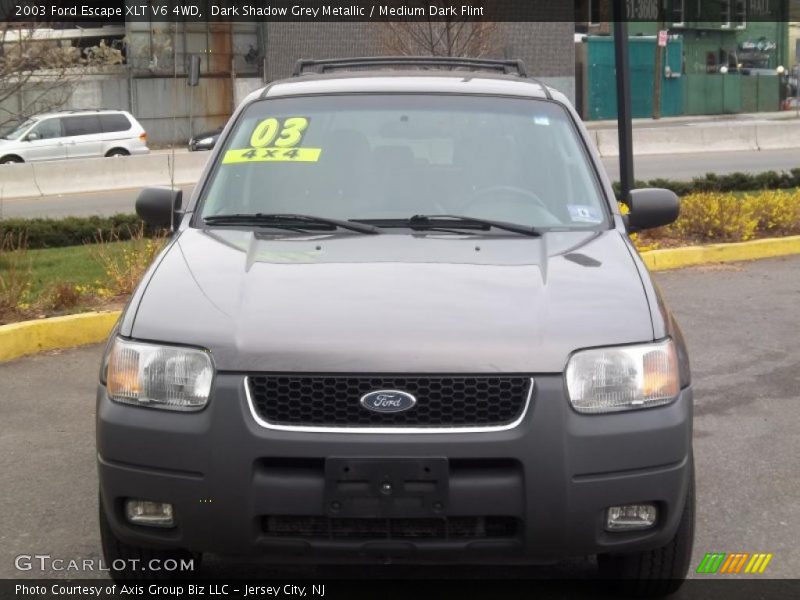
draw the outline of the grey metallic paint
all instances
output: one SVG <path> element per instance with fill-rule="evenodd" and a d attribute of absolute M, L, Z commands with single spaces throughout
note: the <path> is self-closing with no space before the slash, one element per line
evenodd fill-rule
<path fill-rule="evenodd" d="M 182 231 L 152 276 L 140 301 L 130 334 L 134 338 L 209 348 L 220 371 L 395 372 L 458 372 L 557 373 L 563 371 L 569 353 L 580 348 L 641 342 L 654 339 L 649 308 L 636 267 L 619 231 L 546 233 L 543 237 L 385 234 L 378 236 L 341 234 L 309 236 L 271 235 L 227 228 L 207 231 L 190 228 Z"/>
<path fill-rule="evenodd" d="M 144 277 L 117 327 L 120 335 L 147 340 L 194 345 L 211 349 L 218 372 L 207 410 L 192 414 L 142 409 L 110 402 L 101 383 L 97 397 L 97 445 L 103 505 L 116 535 L 129 543 L 235 554 L 268 552 L 274 561 L 324 562 L 402 560 L 438 562 L 525 562 L 614 551 L 634 551 L 663 545 L 674 535 L 691 476 L 692 394 L 683 339 L 626 232 L 608 179 L 583 125 L 564 96 L 553 90 L 554 101 L 567 107 L 594 166 L 614 222 L 608 230 L 593 232 L 549 232 L 539 239 L 492 233 L 473 237 L 389 232 L 381 236 L 265 234 L 231 228 L 204 231 L 190 226 L 191 216 L 224 143 L 214 148 L 175 237 Z M 452 515 L 505 514 L 518 516 L 525 525 L 520 539 L 511 544 L 413 542 L 413 548 L 344 541 L 267 540 L 256 525 L 264 514 L 320 514 L 323 478 L 276 479 L 258 465 L 263 458 L 317 458 L 335 455 L 370 456 L 448 456 L 452 460 L 499 459 L 519 461 L 515 476 L 462 475 L 451 480 Z M 287 432 L 264 428 L 253 419 L 245 397 L 244 382 L 247 371 L 410 372 L 498 372 L 531 374 L 537 382 L 530 408 L 517 427 L 505 431 L 463 434 L 397 435 Z M 669 406 L 609 415 L 579 415 L 568 406 L 562 373 L 570 353 L 584 347 L 643 342 L 670 336 L 677 342 L 685 388 Z M 420 91 L 428 93 L 473 93 L 545 99 L 539 85 L 513 77 L 469 76 L 461 77 L 305 77 L 272 85 L 247 97 L 222 133 L 223 142 L 245 106 L 261 97 L 350 92 Z M 655 530 L 612 534 L 603 531 L 603 510 L 611 504 L 655 500 L 663 511 Z M 151 531 L 124 523 L 120 499 L 130 496 L 175 502 L 179 527 L 173 531 Z"/>

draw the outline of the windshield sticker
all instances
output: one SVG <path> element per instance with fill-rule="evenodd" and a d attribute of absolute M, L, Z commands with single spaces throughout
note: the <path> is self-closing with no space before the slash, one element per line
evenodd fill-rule
<path fill-rule="evenodd" d="M 299 144 L 309 124 L 309 119 L 304 117 L 292 117 L 284 119 L 282 122 L 275 118 L 271 117 L 265 119 L 258 123 L 251 134 L 250 143 L 251 147 L 267 147 L 274 143 L 275 147 L 293 147 Z"/>
<path fill-rule="evenodd" d="M 297 147 L 301 143 L 311 119 L 304 117 L 290 117 L 283 119 L 270 117 L 260 121 L 253 130 L 250 137 L 250 147 L 228 150 L 223 159 L 222 164 L 232 164 L 252 162 L 318 162 L 322 148 L 315 148 Z"/>
<path fill-rule="evenodd" d="M 603 220 L 599 210 L 594 207 L 585 205 L 571 205 L 567 205 L 571 220 L 574 222 L 589 223 L 601 223 Z"/>
<path fill-rule="evenodd" d="M 534 123 L 537 125 L 548 126 L 550 125 L 550 121 L 548 117 L 546 116 L 535 116 L 534 119 Z"/>
<path fill-rule="evenodd" d="M 279 148 L 269 147 L 267 148 L 255 148 L 231 150 L 227 151 L 223 160 L 223 164 L 231 164 L 253 162 L 318 162 L 321 152 L 321 148 Z"/>

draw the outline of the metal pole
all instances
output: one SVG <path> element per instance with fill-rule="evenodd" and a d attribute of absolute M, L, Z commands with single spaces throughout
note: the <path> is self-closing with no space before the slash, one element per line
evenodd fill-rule
<path fill-rule="evenodd" d="M 613 5 L 616 72 L 617 107 L 617 114 L 619 149 L 619 164 L 621 191 L 621 201 L 627 203 L 634 184 L 634 171 L 630 91 L 629 72 L 627 27 L 624 0 L 615 0 Z"/>
<path fill-rule="evenodd" d="M 231 115 L 235 112 L 237 104 L 236 97 L 236 81 L 235 60 L 235 56 L 231 55 L 230 61 L 231 69 L 231 98 L 232 104 L 230 113 Z"/>
<path fill-rule="evenodd" d="M 657 9 L 658 17 L 655 50 L 654 73 L 653 98 L 652 101 L 653 106 L 652 115 L 653 119 L 661 119 L 661 101 L 662 89 L 663 67 L 663 55 L 666 54 L 666 48 L 662 48 L 659 42 L 660 36 L 660 32 L 665 29 L 663 4 L 659 0 Z"/>
<path fill-rule="evenodd" d="M 194 90 L 195 86 L 191 86 L 188 93 L 189 95 L 189 136 L 190 140 L 194 135 L 193 120 L 194 114 L 193 116 Z"/>
<path fill-rule="evenodd" d="M 760 73 L 756 73 L 756 112 L 760 112 L 761 108 L 760 107 Z"/>

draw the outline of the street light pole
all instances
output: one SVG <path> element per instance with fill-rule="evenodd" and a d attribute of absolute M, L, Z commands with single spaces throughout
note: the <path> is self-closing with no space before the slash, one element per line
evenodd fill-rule
<path fill-rule="evenodd" d="M 615 55 L 616 66 L 617 116 L 619 151 L 619 164 L 621 191 L 621 201 L 627 203 L 634 184 L 634 173 L 631 105 L 629 76 L 628 43 L 627 25 L 624 0 L 614 0 L 613 6 Z"/>

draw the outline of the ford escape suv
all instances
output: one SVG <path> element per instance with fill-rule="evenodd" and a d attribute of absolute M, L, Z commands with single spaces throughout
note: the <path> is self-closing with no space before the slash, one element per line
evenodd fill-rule
<path fill-rule="evenodd" d="M 97 432 L 103 549 L 108 563 L 128 557 L 200 557 L 202 553 L 263 555 L 266 563 L 530 564 L 596 554 L 600 575 L 640 582 L 646 589 L 673 590 L 686 573 L 693 539 L 692 393 L 686 348 L 679 329 L 627 234 L 674 221 L 679 199 L 667 190 L 632 191 L 623 216 L 590 138 L 565 96 L 527 76 L 518 61 L 407 59 L 300 61 L 295 75 L 247 96 L 225 128 L 189 201 L 183 204 L 180 191 L 157 188 L 142 191 L 136 210 L 149 223 L 174 229 L 169 242 L 146 274 L 107 343 L 97 397 Z"/>

